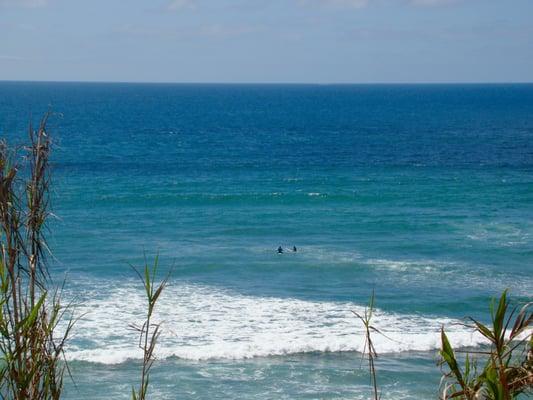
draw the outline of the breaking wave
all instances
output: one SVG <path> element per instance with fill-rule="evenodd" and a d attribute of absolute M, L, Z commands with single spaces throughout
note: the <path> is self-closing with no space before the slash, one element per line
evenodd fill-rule
<path fill-rule="evenodd" d="M 309 352 L 331 352 L 362 351 L 364 343 L 362 326 L 351 311 L 364 312 L 364 307 L 348 302 L 322 302 L 283 298 L 247 296 L 213 287 L 189 284 L 177 284 L 167 287 L 158 304 L 156 316 L 163 329 L 157 350 L 158 358 L 178 357 L 189 360 L 224 359 L 239 359 Z M 142 323 L 145 304 L 142 290 L 133 284 L 125 284 L 107 287 L 105 295 L 99 288 L 97 297 L 83 301 L 76 311 L 78 315 L 84 315 L 76 325 L 75 336 L 68 347 L 67 354 L 68 359 L 111 364 L 121 363 L 129 359 L 141 358 L 137 334 L 129 327 L 131 323 Z M 482 338 L 464 327 L 456 324 L 457 320 L 450 319 L 388 313 L 378 310 L 373 318 L 374 324 L 385 336 L 374 334 L 374 343 L 378 353 L 393 353 L 409 351 L 426 351 L 438 348 L 440 339 L 439 330 L 443 323 L 447 326 L 450 339 L 455 346 L 474 346 L 482 343 Z"/>

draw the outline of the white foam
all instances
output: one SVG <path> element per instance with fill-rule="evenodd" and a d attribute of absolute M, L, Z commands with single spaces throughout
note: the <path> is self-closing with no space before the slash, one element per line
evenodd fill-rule
<path fill-rule="evenodd" d="M 325 352 L 362 351 L 364 343 L 362 326 L 351 311 L 363 312 L 364 308 L 351 303 L 306 301 L 294 299 L 246 296 L 213 287 L 185 284 L 174 284 L 166 289 L 156 309 L 156 319 L 163 322 L 163 330 L 157 350 L 157 357 L 164 358 L 174 356 L 191 360 L 201 360 L 217 358 L 236 359 L 306 352 Z M 130 283 L 125 283 L 119 286 L 107 287 L 106 293 L 99 292 L 99 296 L 82 302 L 76 313 L 84 315 L 75 327 L 75 336 L 67 351 L 67 358 L 111 364 L 141 358 L 137 334 L 127 327 L 132 323 L 141 324 L 145 306 L 142 289 Z M 390 339 L 374 334 L 374 341 L 378 353 L 433 350 L 439 347 L 441 324 L 445 325 L 454 346 L 467 346 L 480 344 L 483 339 L 465 328 L 454 324 L 454 320 L 443 318 L 428 318 L 416 315 L 402 315 L 378 311 L 374 318 L 374 325 Z"/>
<path fill-rule="evenodd" d="M 467 231 L 472 231 L 466 234 L 466 237 L 472 240 L 490 243 L 493 245 L 503 247 L 511 247 L 527 245 L 530 241 L 530 234 L 532 230 L 532 226 L 527 226 L 520 227 L 515 224 L 499 222 L 491 222 L 484 224 L 479 224 L 467 227 Z"/>
<path fill-rule="evenodd" d="M 412 261 L 386 260 L 388 259 L 371 259 L 363 261 L 365 264 L 373 266 L 377 268 L 400 271 L 400 272 L 411 271 L 415 271 L 418 273 L 422 271 L 429 272 L 438 271 L 450 266 L 454 266 L 454 263 L 447 263 L 441 262 L 437 263 L 430 260 Z"/>

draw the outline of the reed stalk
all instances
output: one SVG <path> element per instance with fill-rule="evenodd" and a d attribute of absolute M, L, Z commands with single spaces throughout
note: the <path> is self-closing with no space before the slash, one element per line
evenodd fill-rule
<path fill-rule="evenodd" d="M 157 302 L 160 296 L 167 284 L 171 273 L 166 275 L 164 279 L 156 284 L 156 279 L 158 267 L 158 257 L 156 257 L 153 265 L 151 267 L 146 261 L 142 270 L 132 267 L 142 284 L 144 289 L 147 302 L 147 311 L 145 320 L 141 326 L 133 324 L 129 326 L 139 334 L 139 347 L 143 353 L 143 360 L 140 381 L 140 385 L 138 389 L 132 388 L 132 400 L 146 400 L 150 381 L 150 371 L 155 360 L 155 356 L 154 351 L 161 332 L 161 324 L 153 322 L 153 313 Z"/>
<path fill-rule="evenodd" d="M 16 151 L 10 148 L 4 140 L 0 144 L 0 356 L 0 399 L 33 400 L 60 399 L 65 369 L 64 356 L 64 347 L 74 323 L 73 319 L 69 319 L 62 334 L 58 332 L 58 324 L 65 316 L 67 309 L 61 303 L 61 289 L 52 290 L 46 257 L 48 250 L 45 233 L 50 210 L 50 166 L 49 162 L 51 142 L 46 130 L 46 126 L 49 114 L 45 114 L 37 129 L 29 125 L 29 145 L 24 148 L 24 158 L 19 162 Z"/>
<path fill-rule="evenodd" d="M 367 356 L 368 362 L 368 366 L 371 379 L 371 383 L 373 391 L 373 396 L 374 400 L 379 400 L 380 396 L 378 392 L 377 374 L 375 366 L 375 360 L 378 356 L 373 343 L 371 332 L 382 333 L 371 324 L 372 319 L 375 308 L 375 295 L 373 290 L 368 306 L 365 309 L 363 316 L 355 311 L 351 311 L 363 324 L 365 332 L 365 339 L 362 357 Z"/>

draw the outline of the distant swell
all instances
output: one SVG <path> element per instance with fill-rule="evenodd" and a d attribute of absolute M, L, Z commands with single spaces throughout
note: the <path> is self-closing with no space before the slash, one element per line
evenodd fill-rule
<path fill-rule="evenodd" d="M 157 317 L 163 324 L 163 331 L 157 352 L 159 358 L 176 357 L 191 360 L 222 359 L 239 359 L 309 352 L 330 352 L 363 351 L 364 338 L 361 323 L 352 315 L 352 310 L 360 312 L 365 308 L 350 303 L 320 302 L 291 299 L 245 296 L 211 287 L 192 285 L 177 285 L 168 287 L 159 304 Z M 97 299 L 83 301 L 77 312 L 85 315 L 76 326 L 75 336 L 68 349 L 67 354 L 68 359 L 111 364 L 142 358 L 137 343 L 137 335 L 128 327 L 131 322 L 139 323 L 142 319 L 144 301 L 141 290 L 129 284 L 109 288 L 104 296 L 99 290 Z M 450 339 L 455 346 L 468 346 L 481 344 L 483 339 L 450 319 L 425 318 L 421 316 L 386 313 L 378 310 L 373 324 L 388 337 L 374 334 L 375 347 L 379 353 L 392 353 L 408 351 L 425 351 L 438 348 L 440 339 L 439 332 L 442 323 L 448 327 Z"/>

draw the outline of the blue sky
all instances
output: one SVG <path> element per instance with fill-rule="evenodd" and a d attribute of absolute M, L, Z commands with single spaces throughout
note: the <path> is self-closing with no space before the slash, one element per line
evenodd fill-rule
<path fill-rule="evenodd" d="M 49 80 L 187 82 L 308 82 L 326 83 L 424 82 L 533 82 L 533 1 L 529 0 L 147 0 L 0 0 L 0 80 Z"/>

